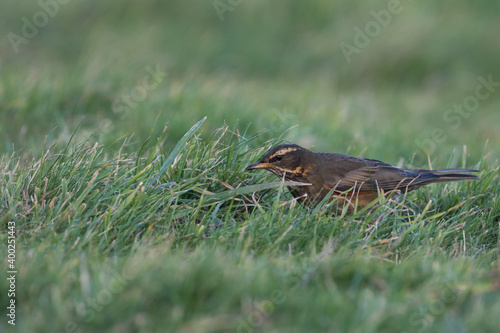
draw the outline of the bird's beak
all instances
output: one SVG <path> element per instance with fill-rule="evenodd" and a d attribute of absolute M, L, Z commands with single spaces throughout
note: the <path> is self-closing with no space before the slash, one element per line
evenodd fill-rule
<path fill-rule="evenodd" d="M 267 167 L 267 163 L 262 163 L 259 161 L 252 164 L 245 168 L 245 172 L 246 171 L 257 169 L 262 169 Z"/>

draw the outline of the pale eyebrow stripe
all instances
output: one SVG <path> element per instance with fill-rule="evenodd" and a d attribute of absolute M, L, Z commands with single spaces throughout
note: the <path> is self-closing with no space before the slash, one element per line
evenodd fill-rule
<path fill-rule="evenodd" d="M 283 155 L 290 152 L 298 150 L 299 149 L 295 148 L 291 147 L 292 148 L 283 149 L 278 151 L 269 157 L 272 158 L 278 155 Z"/>

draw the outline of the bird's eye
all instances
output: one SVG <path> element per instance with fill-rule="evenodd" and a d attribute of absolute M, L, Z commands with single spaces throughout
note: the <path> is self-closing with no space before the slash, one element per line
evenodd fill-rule
<path fill-rule="evenodd" d="M 281 161 L 283 157 L 283 155 L 277 155 L 275 158 L 276 161 Z"/>

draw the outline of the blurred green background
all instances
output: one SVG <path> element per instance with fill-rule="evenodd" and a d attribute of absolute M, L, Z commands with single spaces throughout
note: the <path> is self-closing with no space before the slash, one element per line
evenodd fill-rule
<path fill-rule="evenodd" d="M 40 150 L 47 134 L 47 145 L 67 141 L 80 123 L 76 139 L 92 138 L 100 143 L 110 144 L 123 137 L 132 137 L 128 147 L 136 151 L 152 131 L 161 131 L 167 126 L 168 146 L 172 146 L 194 122 L 208 115 L 203 136 L 226 123 L 230 128 L 250 134 L 263 133 L 256 144 L 283 134 L 286 139 L 316 150 L 344 152 L 422 166 L 430 153 L 432 162 L 446 163 L 454 150 L 466 145 L 473 161 L 477 161 L 489 139 L 488 153 L 496 154 L 500 145 L 499 91 L 495 91 L 468 116 L 452 122 L 444 120 L 445 111 L 474 93 L 480 75 L 500 82 L 499 1 L 401 1 L 385 25 L 374 19 L 393 5 L 390 1 L 227 1 L 76 1 L 64 3 L 46 0 L 39 2 L 4 2 L 0 20 L 0 116 L 0 152 Z M 373 36 L 347 59 L 341 48 L 342 42 L 356 47 L 357 29 L 364 31 L 371 25 Z M 166 74 L 146 91 L 144 84 L 156 69 Z"/>
<path fill-rule="evenodd" d="M 256 332 L 344 331 L 353 332 L 431 331 L 438 332 L 498 332 L 500 315 L 498 243 L 500 120 L 500 39 L 500 1 L 387 1 L 265 0 L 121 1 L 74 0 L 0 1 L 0 226 L 16 221 L 18 281 L 18 332 L 63 332 L 165 332 L 234 331 L 254 313 L 255 300 L 268 300 L 273 291 L 286 290 L 287 301 L 275 307 Z M 272 175 L 241 171 L 271 144 L 282 139 L 319 151 L 338 152 L 378 159 L 404 167 L 478 167 L 483 181 L 433 185 L 412 193 L 405 202 L 409 211 L 392 205 L 382 212 L 336 217 L 292 203 L 276 188 L 256 201 L 238 191 L 276 179 Z M 130 265 L 137 274 L 115 292 L 103 308 L 90 308 L 111 279 Z M 172 149 L 189 128 L 206 116 L 198 136 L 171 156 Z M 227 199 L 201 206 L 206 189 Z M 440 303 L 440 293 L 449 283 L 458 296 Z M 290 272 L 302 286 L 293 290 L 283 280 Z M 7 280 L 0 280 L 1 300 L 6 299 Z M 225 126 L 246 138 L 225 134 Z M 85 322 L 90 309 L 96 318 Z M 11 326 L 0 320 L 0 331 Z M 7 232 L 1 232 L 0 241 L 7 241 Z M 63 146 L 74 136 L 70 150 Z"/>

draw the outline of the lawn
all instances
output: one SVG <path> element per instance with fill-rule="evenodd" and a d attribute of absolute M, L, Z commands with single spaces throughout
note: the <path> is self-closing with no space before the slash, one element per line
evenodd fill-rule
<path fill-rule="evenodd" d="M 4 4 L 0 19 L 0 201 L 0 256 L 3 277 L 0 281 L 0 332 L 497 332 L 500 325 L 500 152 L 500 82 L 498 1 L 469 2 L 462 0 L 429 3 L 418 1 L 239 1 L 219 0 L 115 2 L 47 0 Z M 295 202 L 281 181 L 265 171 L 243 171 L 269 148 L 283 142 L 296 143 L 315 151 L 336 152 L 377 159 L 405 168 L 479 168 L 481 181 L 432 184 L 396 200 L 384 199 L 353 214 L 332 215 L 332 206 L 305 207 Z"/>

